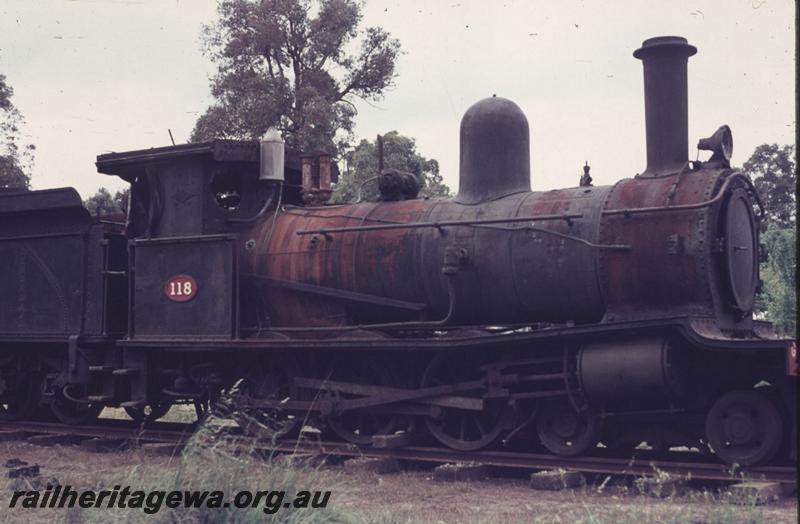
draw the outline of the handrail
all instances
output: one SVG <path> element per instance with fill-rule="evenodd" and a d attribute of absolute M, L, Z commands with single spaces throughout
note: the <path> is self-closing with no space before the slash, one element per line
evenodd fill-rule
<path fill-rule="evenodd" d="M 651 207 L 605 210 L 602 213 L 603 216 L 616 215 L 622 215 L 629 216 L 633 214 L 647 213 L 669 211 L 682 211 L 700 209 L 711 206 L 724 198 L 727 189 L 733 179 L 741 178 L 752 188 L 761 213 L 760 218 L 764 216 L 764 209 L 761 201 L 750 180 L 741 173 L 734 173 L 726 179 L 716 196 L 708 200 L 692 204 L 688 204 L 673 206 L 665 206 Z"/>
<path fill-rule="evenodd" d="M 574 219 L 584 218 L 582 214 L 560 214 L 558 215 L 546 215 L 477 220 L 461 220 L 430 222 L 418 222 L 361 226 L 334 228 L 327 228 L 311 230 L 305 230 L 297 231 L 296 234 L 301 235 L 319 234 L 326 235 L 333 233 L 358 232 L 400 229 L 437 228 L 452 226 L 467 226 L 487 224 L 497 224 L 521 222 L 537 221 L 563 220 L 570 222 Z"/>

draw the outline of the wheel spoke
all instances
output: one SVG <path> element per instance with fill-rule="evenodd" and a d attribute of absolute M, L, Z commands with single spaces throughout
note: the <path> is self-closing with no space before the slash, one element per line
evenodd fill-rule
<path fill-rule="evenodd" d="M 424 418 L 425 423 L 431 435 L 443 444 L 451 448 L 466 451 L 476 450 L 489 446 L 497 440 L 504 430 L 508 418 L 512 414 L 508 405 L 504 405 L 500 409 L 477 413 L 454 408 L 442 407 L 441 419 Z M 480 369 L 481 362 L 469 355 L 455 356 L 440 354 L 430 362 L 423 376 L 422 387 L 457 384 L 478 379 L 483 375 Z M 476 398 L 485 391 L 481 387 L 471 391 L 462 391 L 459 395 Z"/>
<path fill-rule="evenodd" d="M 481 436 L 485 436 L 487 433 L 484 427 L 481 423 L 481 420 L 479 415 L 472 414 L 471 416 L 475 424 L 481 435 Z"/>
<path fill-rule="evenodd" d="M 399 427 L 401 420 L 395 415 L 371 412 L 367 410 L 359 410 L 331 416 L 327 419 L 328 428 L 337 436 L 346 441 L 361 445 L 371 444 L 373 435 L 380 435 L 391 434 Z M 391 387 L 409 387 L 406 383 L 399 381 L 397 377 L 391 373 L 391 366 L 381 365 L 375 361 L 361 360 L 350 365 L 345 362 L 331 373 L 331 381 Z M 330 399 L 334 401 L 346 399 L 362 398 L 361 395 L 342 394 L 336 391 L 330 391 Z"/>

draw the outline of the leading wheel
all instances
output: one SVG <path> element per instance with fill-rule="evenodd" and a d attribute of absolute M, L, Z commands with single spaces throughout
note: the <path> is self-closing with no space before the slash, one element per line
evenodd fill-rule
<path fill-rule="evenodd" d="M 537 432 L 543 445 L 555 455 L 565 457 L 575 456 L 595 447 L 601 436 L 601 426 L 600 419 L 593 413 L 588 410 L 578 413 L 566 399 L 545 401 L 536 419 Z"/>
<path fill-rule="evenodd" d="M 477 450 L 489 446 L 497 441 L 503 432 L 508 428 L 514 413 L 506 398 L 484 399 L 488 386 L 474 390 L 456 393 L 448 397 L 452 401 L 449 407 L 442 407 L 441 416 L 436 418 L 426 417 L 425 422 L 428 430 L 435 439 L 450 448 L 465 451 Z M 483 362 L 476 356 L 461 356 L 456 359 L 446 353 L 441 353 L 432 360 L 425 371 L 422 381 L 422 388 L 457 384 L 479 380 L 485 377 L 485 373 L 480 367 Z M 463 409 L 456 407 L 458 399 L 483 402 L 483 410 L 470 409 L 466 401 Z"/>
<path fill-rule="evenodd" d="M 716 455 L 726 462 L 747 466 L 767 463 L 774 458 L 782 443 L 784 427 L 780 412 L 767 395 L 755 389 L 731 391 L 721 396 L 713 405 L 706 418 L 706 437 Z"/>

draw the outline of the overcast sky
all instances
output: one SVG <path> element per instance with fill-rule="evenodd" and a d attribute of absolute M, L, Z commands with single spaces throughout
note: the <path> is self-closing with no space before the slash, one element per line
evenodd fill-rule
<path fill-rule="evenodd" d="M 396 86 L 376 105 L 357 103 L 356 136 L 367 138 L 392 130 L 416 138 L 420 153 L 439 160 L 446 183 L 456 190 L 458 177 L 458 132 L 461 115 L 474 102 L 493 93 L 515 101 L 527 115 L 531 128 L 533 189 L 576 186 L 584 160 L 589 160 L 596 184 L 612 183 L 645 168 L 644 112 L 641 63 L 630 54 L 649 36 L 682 35 L 700 50 L 689 62 L 689 146 L 724 123 L 731 126 L 734 138 L 734 164 L 741 165 L 761 142 L 793 143 L 795 134 L 794 69 L 794 2 L 786 0 L 631 1 L 367 0 L 363 25 L 381 25 L 401 41 L 404 51 L 398 65 Z M 34 189 L 74 185 L 86 198 L 102 185 L 115 190 L 123 186 L 118 180 L 95 173 L 94 158 L 100 153 L 169 145 L 169 128 L 179 143 L 187 140 L 196 119 L 210 103 L 208 80 L 214 66 L 202 55 L 199 36 L 202 25 L 216 19 L 216 3 L 212 0 L 87 0 L 59 1 L 1 0 L 0 5 L 0 69 L 15 90 L 13 101 L 26 118 L 25 139 L 38 147 L 33 178 Z"/>

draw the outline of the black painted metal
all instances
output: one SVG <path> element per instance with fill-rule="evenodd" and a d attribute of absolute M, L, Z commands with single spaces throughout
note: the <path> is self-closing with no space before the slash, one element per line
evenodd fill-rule
<path fill-rule="evenodd" d="M 530 158 L 529 127 L 525 115 L 515 103 L 503 98 L 491 97 L 481 100 L 470 107 L 462 118 L 460 130 L 460 147 L 459 192 L 454 201 L 466 204 L 475 204 L 498 198 L 522 191 L 530 191 Z"/>
<path fill-rule="evenodd" d="M 384 306 L 421 312 L 427 309 L 427 305 L 422 303 L 417 303 L 388 299 L 384 297 L 351 292 L 337 288 L 331 288 L 315 285 L 277 279 L 272 279 L 251 274 L 242 274 L 241 277 L 254 279 L 267 285 L 273 287 L 288 289 L 314 295 L 338 297 L 343 300 L 353 301 L 368 304 Z"/>
<path fill-rule="evenodd" d="M 637 409 L 643 406 L 663 406 L 678 399 L 683 392 L 686 369 L 682 365 L 680 351 L 667 340 L 657 337 L 650 337 L 628 340 L 616 340 L 585 345 L 580 352 L 578 372 L 582 391 L 591 404 L 611 408 Z"/>
<path fill-rule="evenodd" d="M 200 236 L 192 237 L 147 240 L 137 240 L 130 243 L 131 267 L 135 268 L 133 275 L 133 291 L 130 309 L 132 314 L 129 335 L 133 340 L 161 337 L 219 338 L 230 339 L 237 337 L 237 325 L 236 321 L 238 286 L 235 236 Z M 177 275 L 189 275 L 196 282 L 195 296 L 186 302 L 174 302 L 167 297 L 165 287 L 170 279 Z"/>
<path fill-rule="evenodd" d="M 752 309 L 758 280 L 758 238 L 755 219 L 752 209 L 752 203 L 744 189 L 737 189 L 730 196 L 726 206 L 724 221 L 723 248 L 727 262 L 726 266 L 733 303 L 742 312 L 748 312 Z"/>
<path fill-rule="evenodd" d="M 105 332 L 101 266 L 103 257 L 104 225 L 95 223 L 82 205 L 79 195 L 73 188 L 57 189 L 16 193 L 0 192 L 0 259 L 2 266 L 0 273 L 0 296 L 2 300 L 0 311 L 0 340 L 15 337 L 42 338 L 54 337 L 66 341 L 70 335 L 101 335 Z"/>
<path fill-rule="evenodd" d="M 633 55 L 643 61 L 644 77 L 647 152 L 647 167 L 643 175 L 648 176 L 656 176 L 672 173 L 681 169 L 688 160 L 688 111 L 687 66 L 688 58 L 697 52 L 696 48 L 688 44 L 684 37 L 664 36 L 645 40 L 640 48 Z"/>

